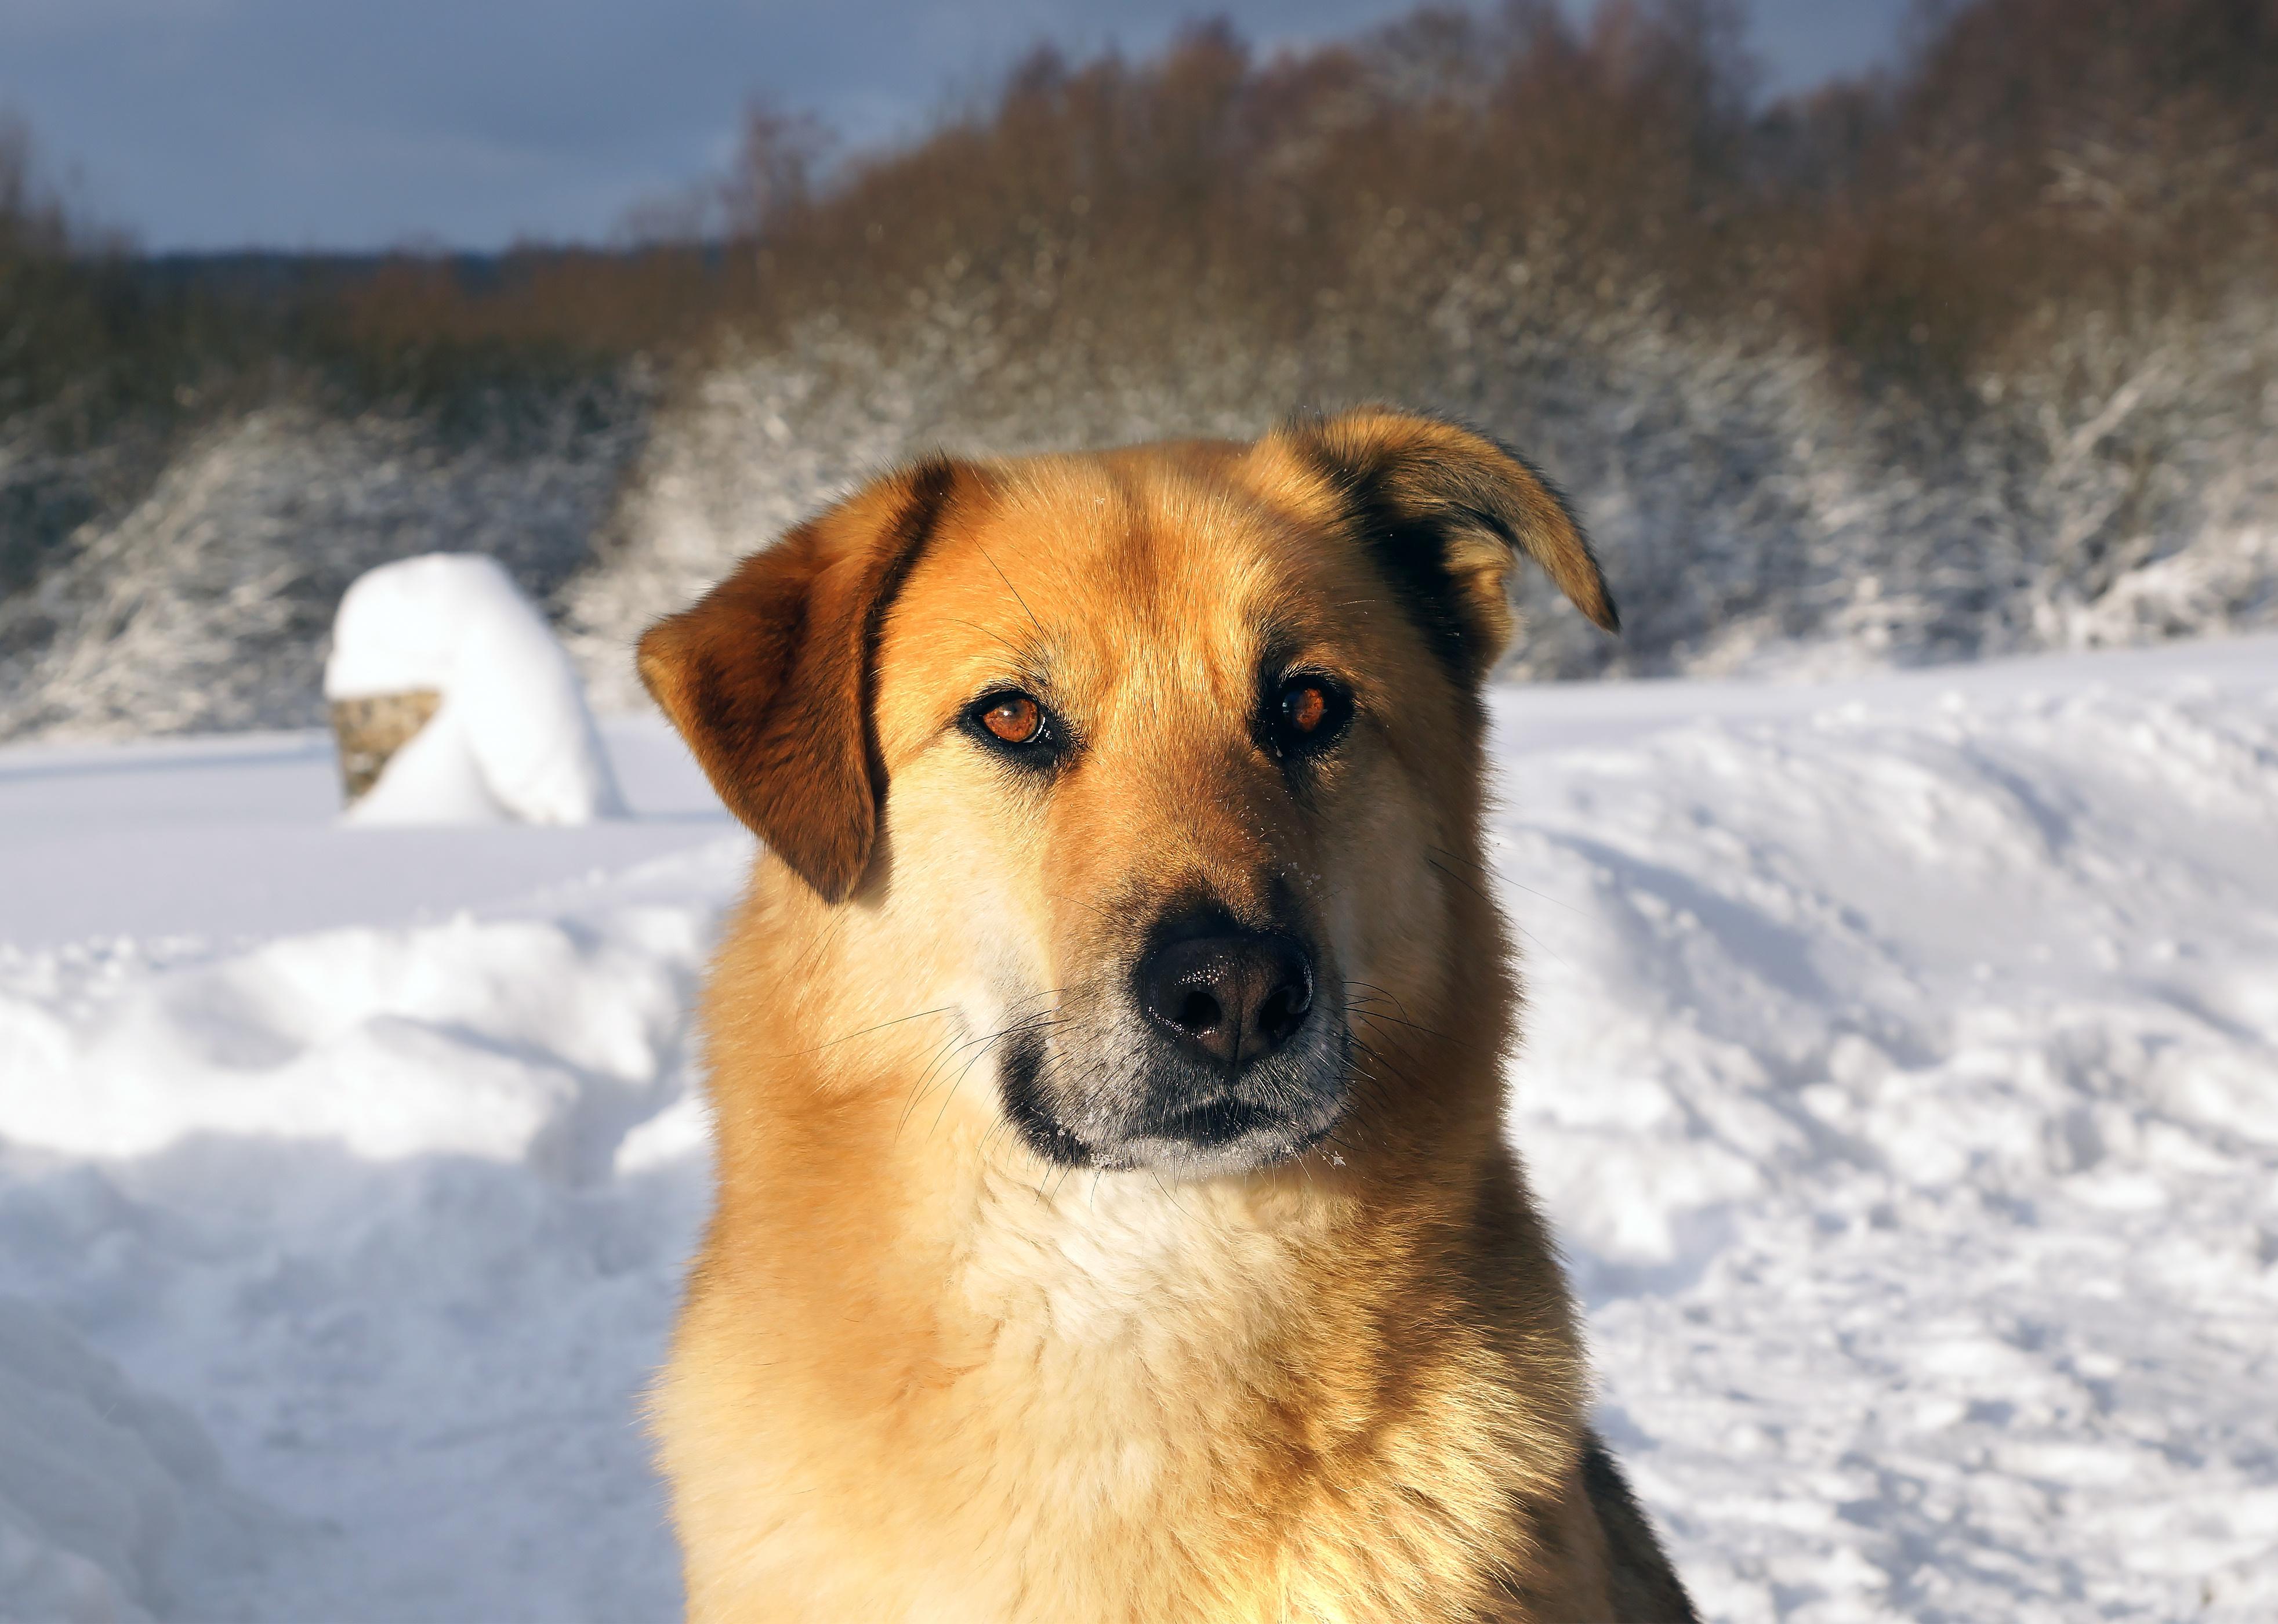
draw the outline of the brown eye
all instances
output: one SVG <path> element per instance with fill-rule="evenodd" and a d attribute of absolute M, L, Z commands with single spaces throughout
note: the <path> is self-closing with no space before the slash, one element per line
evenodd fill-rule
<path fill-rule="evenodd" d="M 1273 693 L 1263 718 L 1259 744 L 1288 759 L 1324 753 L 1335 745 L 1345 732 L 1353 710 L 1352 696 L 1340 683 L 1324 675 L 1299 674 L 1284 678 Z"/>
<path fill-rule="evenodd" d="M 1000 745 L 1043 745 L 1051 734 L 1051 717 L 1041 704 L 1028 694 L 994 694 L 965 713 Z"/>
<path fill-rule="evenodd" d="M 1022 745 L 1033 742 L 1043 725 L 1043 712 L 1037 701 L 1026 695 L 1013 695 L 998 699 L 982 713 L 981 722 L 993 736 L 1007 744 Z"/>
<path fill-rule="evenodd" d="M 1288 724 L 1298 736 L 1310 736 L 1315 732 L 1327 715 L 1329 703 L 1320 686 L 1306 684 L 1294 686 L 1285 693 L 1282 702 L 1284 716 Z"/>
<path fill-rule="evenodd" d="M 960 724 L 968 736 L 995 753 L 1001 762 L 1026 770 L 1048 770 L 1057 766 L 1066 755 L 1070 741 L 1058 718 L 1038 700 L 1026 692 L 1001 690 L 975 699 L 966 709 Z"/>

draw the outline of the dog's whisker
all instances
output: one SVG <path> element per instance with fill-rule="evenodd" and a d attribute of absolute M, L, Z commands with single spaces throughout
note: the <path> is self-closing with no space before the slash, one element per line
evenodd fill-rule
<path fill-rule="evenodd" d="M 1070 1023 L 1063 1018 L 1042 1013 L 999 1030 L 980 1041 L 975 1053 L 969 1056 L 944 1092 L 941 1107 L 928 1134 L 929 1138 L 938 1129 L 957 1091 L 974 1067 L 998 1043 L 1005 1038 Z"/>
<path fill-rule="evenodd" d="M 810 1055 L 906 1023 L 931 1016 L 956 1014 L 956 1006 L 945 1005 L 897 1017 L 827 1040 L 806 1048 L 777 1052 L 774 1058 L 787 1059 Z"/>
<path fill-rule="evenodd" d="M 977 632 L 998 643 L 1015 655 L 1025 657 L 1027 652 L 993 630 L 969 619 L 953 617 L 947 624 L 960 625 Z"/>
<path fill-rule="evenodd" d="M 1467 857 L 1449 848 L 1434 845 L 1426 848 L 1478 869 L 1499 884 L 1524 892 L 1542 901 L 1578 915 L 1586 915 L 1586 911 L 1568 901 L 1550 895 L 1512 879 L 1502 867 L 1491 861 Z"/>
<path fill-rule="evenodd" d="M 1396 1026 L 1439 1041 L 1445 1042 L 1460 1048 L 1468 1048 L 1473 1046 L 1445 1032 L 1402 1017 L 1378 1010 L 1361 1008 L 1353 1011 L 1353 1019 Z"/>
<path fill-rule="evenodd" d="M 1493 908 L 1497 908 L 1506 920 L 1527 942 L 1564 966 L 1568 961 L 1516 915 L 1500 908 L 1494 899 L 1467 880 L 1448 869 L 1434 859 L 1426 857 L 1430 865 Z M 1498 876 L 1498 880 L 1569 911 L 1579 913 L 1582 911 L 1568 904 Z M 1429 851 L 1442 852 L 1447 848 L 1433 846 Z M 1449 856 L 1459 862 L 1464 860 L 1450 852 Z"/>
<path fill-rule="evenodd" d="M 984 1048 L 1007 1036 L 1028 1030 L 1040 1030 L 1038 1023 L 1053 1023 L 1049 1015 L 1040 1014 L 989 1033 L 959 1042 L 953 1037 L 921 1075 L 898 1124 L 898 1133 L 917 1105 L 930 1091 L 929 1081 L 942 1064 L 967 1048 L 980 1046 Z M 959 1072 L 959 1082 L 966 1074 Z"/>
<path fill-rule="evenodd" d="M 1043 624 L 994 558 L 976 542 L 976 547 L 1034 625 L 1042 640 L 1048 643 L 1051 640 Z"/>
<path fill-rule="evenodd" d="M 1388 990 L 1372 983 L 1352 977 L 1347 977 L 1344 984 L 1348 987 L 1358 987 L 1379 995 L 1402 1007 L 1404 1015 L 1405 1009 L 1402 1000 Z"/>
<path fill-rule="evenodd" d="M 919 1074 L 906 1097 L 903 1110 L 897 1122 L 896 1133 L 897 1138 L 926 1092 L 928 1083 L 936 1068 L 946 1055 L 952 1052 L 959 1040 L 954 1034 L 937 1047 L 933 1057 Z"/>
<path fill-rule="evenodd" d="M 1435 857 L 1427 856 L 1426 860 L 1428 865 L 1456 885 L 1492 908 L 1497 906 L 1494 898 L 1482 889 L 1473 881 L 1463 876 Z"/>

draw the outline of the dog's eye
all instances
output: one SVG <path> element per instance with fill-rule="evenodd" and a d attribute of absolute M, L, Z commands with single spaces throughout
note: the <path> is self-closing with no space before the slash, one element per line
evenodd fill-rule
<path fill-rule="evenodd" d="M 982 713 L 982 722 L 992 735 L 1008 744 L 1025 745 L 1034 740 L 1043 726 L 1043 710 L 1035 700 L 1026 695 L 1011 695 L 998 700 Z"/>
<path fill-rule="evenodd" d="M 1289 689 L 1283 697 L 1284 716 L 1292 731 L 1300 735 L 1311 735 L 1318 729 L 1326 714 L 1327 705 L 1325 694 L 1318 685 L 1307 684 Z"/>
<path fill-rule="evenodd" d="M 1047 762 L 1056 755 L 1059 741 L 1052 716 L 1036 698 L 1026 693 L 1000 691 L 976 701 L 965 713 L 965 726 L 973 736 L 1009 757 L 1032 762 Z"/>
<path fill-rule="evenodd" d="M 1323 676 L 1303 674 L 1286 678 L 1275 694 L 1268 717 L 1268 731 L 1276 749 L 1285 755 L 1313 754 L 1330 747 L 1342 735 L 1351 715 L 1351 696 L 1337 683 Z"/>

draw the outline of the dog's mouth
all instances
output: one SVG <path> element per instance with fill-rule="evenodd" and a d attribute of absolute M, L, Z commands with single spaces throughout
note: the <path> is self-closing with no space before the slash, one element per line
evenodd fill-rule
<path fill-rule="evenodd" d="M 1349 1041 L 1341 1012 L 1316 1008 L 1297 1037 L 1269 1056 L 1232 1070 L 1215 1070 L 1159 1044 L 1129 1021 L 1109 1022 L 1105 1031 L 1087 1035 L 1085 1021 L 1066 1021 L 1051 1032 L 1027 1028 L 1009 1037 L 1000 1053 L 1000 1094 L 1007 1117 L 1033 1152 L 1058 1166 L 1144 1171 L 1195 1178 L 1249 1172 L 1301 1155 L 1330 1136 L 1345 1113 L 1349 1095 Z"/>
<path fill-rule="evenodd" d="M 1299 1155 L 1326 1138 L 1343 1115 L 1351 1090 L 1351 1041 L 1336 956 L 1292 896 L 1277 893 L 1246 919 L 1207 897 L 1189 894 L 1155 910 L 1150 924 L 1117 946 L 1111 974 L 1080 980 L 1055 999 L 1050 1016 L 1016 1024 L 999 1053 L 1002 1108 L 1034 1153 L 1061 1166 L 1147 1170 L 1191 1178 L 1247 1172 Z"/>

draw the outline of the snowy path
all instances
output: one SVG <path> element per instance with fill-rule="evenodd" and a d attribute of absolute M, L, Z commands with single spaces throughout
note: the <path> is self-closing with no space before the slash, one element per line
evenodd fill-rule
<path fill-rule="evenodd" d="M 1499 697 L 1498 884 L 1527 936 L 1534 1013 L 1511 1127 L 1573 1255 L 1606 1383 L 1604 1419 L 1708 1610 L 1730 1619 L 2273 1617 L 2278 1606 L 2278 639 L 1800 686 L 1692 683 L 1513 691 Z M 677 1586 L 633 1410 L 704 1202 L 700 1121 L 684 1105 L 681 1018 L 713 916 L 748 851 L 660 729 L 623 723 L 608 737 L 638 821 L 584 831 L 337 831 L 322 744 L 299 734 L 90 749 L 0 749 L 0 1616 L 554 1620 L 666 1616 Z"/>

